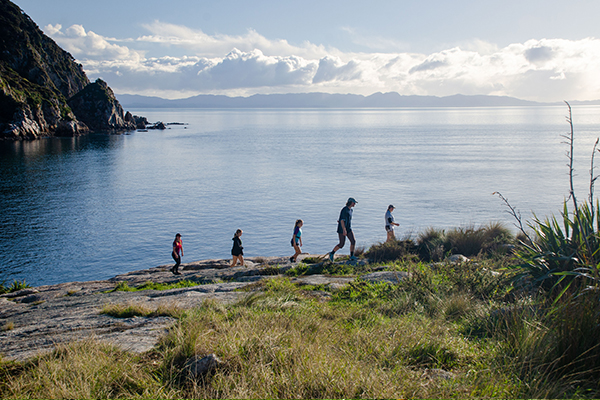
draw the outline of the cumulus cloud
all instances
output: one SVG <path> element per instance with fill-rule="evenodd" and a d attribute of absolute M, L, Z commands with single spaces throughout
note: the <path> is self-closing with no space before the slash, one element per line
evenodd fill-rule
<path fill-rule="evenodd" d="M 545 62 L 551 60 L 553 57 L 553 52 L 551 47 L 545 46 L 538 46 L 540 47 L 535 47 L 525 50 L 525 58 L 530 62 L 536 64 Z"/>
<path fill-rule="evenodd" d="M 90 31 L 86 32 L 83 26 L 79 25 L 73 25 L 63 31 L 61 24 L 55 25 L 47 25 L 44 29 L 46 33 L 57 41 L 65 50 L 69 52 L 77 58 L 84 60 L 126 59 L 135 60 L 139 60 L 143 57 L 139 51 L 132 50 L 127 47 L 111 43 L 109 39 Z"/>
<path fill-rule="evenodd" d="M 429 54 L 422 54 L 398 51 L 371 53 L 345 53 L 335 49 L 309 43 L 293 45 L 282 39 L 270 40 L 251 29 L 241 36 L 210 35 L 186 27 L 155 22 L 146 26 L 150 34 L 133 39 L 118 39 L 103 37 L 76 24 L 66 29 L 59 25 L 47 25 L 44 31 L 80 61 L 91 79 L 102 76 L 117 93 L 140 93 L 179 98 L 201 93 L 246 95 L 258 93 L 307 92 L 314 91 L 369 94 L 379 91 L 395 91 L 405 95 L 429 95 L 476 94 L 503 95 L 541 101 L 556 101 L 566 99 L 600 99 L 600 40 L 593 38 L 578 40 L 544 39 L 512 44 L 502 48 L 480 41 Z"/>
<path fill-rule="evenodd" d="M 337 81 L 345 81 L 360 80 L 361 72 L 357 61 L 352 60 L 345 64 L 338 58 L 328 56 L 319 60 L 319 66 L 312 80 L 312 83 L 319 83 Z"/>
<path fill-rule="evenodd" d="M 241 87 L 245 88 L 262 87 L 268 86 L 275 87 L 294 85 L 304 86 L 309 84 L 316 68 L 315 63 L 293 56 L 278 57 L 266 56 L 259 50 L 254 50 L 250 52 L 245 52 L 235 49 L 219 62 L 207 66 L 198 72 L 200 86 L 224 89 Z"/>

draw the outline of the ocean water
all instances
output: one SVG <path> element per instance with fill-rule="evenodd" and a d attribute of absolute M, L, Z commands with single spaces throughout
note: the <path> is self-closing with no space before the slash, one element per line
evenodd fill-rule
<path fill-rule="evenodd" d="M 389 203 L 396 205 L 397 236 L 415 236 L 428 227 L 445 228 L 479 226 L 498 221 L 513 229 L 514 221 L 503 202 L 492 192 L 501 192 L 526 220 L 558 213 L 570 190 L 564 134 L 569 134 L 566 105 L 548 107 L 500 108 L 277 110 L 131 110 L 153 121 L 180 122 L 186 125 L 170 125 L 168 130 L 11 143 L 0 142 L 0 281 L 24 280 L 33 285 L 109 278 L 119 273 L 171 263 L 171 246 L 175 233 L 182 233 L 184 248 L 183 263 L 207 258 L 229 258 L 234 230 L 242 228 L 245 256 L 284 256 L 294 254 L 289 243 L 296 218 L 303 218 L 304 252 L 324 254 L 337 244 L 336 220 L 348 197 L 358 199 L 352 223 L 359 247 L 385 240 L 384 214 Z M 600 106 L 573 107 L 575 134 L 575 183 L 578 200 L 583 201 L 589 193 L 590 159 L 596 138 L 600 135 Z M 348 245 L 339 253 L 348 254 Z"/>

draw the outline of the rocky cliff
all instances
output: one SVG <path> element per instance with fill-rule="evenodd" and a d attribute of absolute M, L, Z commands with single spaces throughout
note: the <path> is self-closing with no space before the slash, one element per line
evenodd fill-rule
<path fill-rule="evenodd" d="M 136 126 L 132 119 L 125 118 L 123 109 L 119 103 L 110 87 L 99 78 L 95 83 L 91 83 L 68 100 L 68 104 L 81 121 L 90 127 L 94 127 L 94 130 L 98 130 L 111 132 L 120 131 L 124 129 L 131 130 L 135 130 Z"/>
<path fill-rule="evenodd" d="M 32 20 L 16 5 L 8 0 L 0 0 L 0 139 L 33 139 L 45 136 L 74 136 L 93 131 L 122 131 L 135 129 L 134 124 L 124 120 L 123 110 L 108 85 L 101 81 L 91 84 L 82 68 L 69 53 L 61 49 L 53 40 L 46 36 Z"/>

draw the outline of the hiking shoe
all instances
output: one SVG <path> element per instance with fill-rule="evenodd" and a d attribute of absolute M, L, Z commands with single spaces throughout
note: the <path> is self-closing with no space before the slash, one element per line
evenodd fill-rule
<path fill-rule="evenodd" d="M 348 259 L 351 261 L 356 261 L 359 259 L 355 256 L 352 256 Z"/>
<path fill-rule="evenodd" d="M 335 254 L 334 252 L 330 252 L 329 255 L 329 259 L 332 263 L 334 260 L 334 254 Z"/>

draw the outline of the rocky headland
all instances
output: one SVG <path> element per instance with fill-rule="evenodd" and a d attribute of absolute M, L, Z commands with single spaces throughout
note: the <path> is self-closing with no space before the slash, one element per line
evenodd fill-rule
<path fill-rule="evenodd" d="M 100 79 L 91 84 L 82 67 L 69 53 L 60 48 L 54 41 L 43 33 L 31 18 L 24 13 L 17 5 L 8 0 L 0 0 L 0 139 L 16 140 L 33 139 L 50 136 L 76 136 L 92 132 L 123 132 L 141 127 L 135 117 L 130 115 L 127 117 L 110 87 Z"/>
<path fill-rule="evenodd" d="M 171 308 L 188 309 L 199 306 L 208 299 L 227 304 L 235 302 L 261 288 L 256 282 L 281 276 L 293 266 L 286 257 L 257 257 L 248 259 L 245 266 L 229 267 L 230 260 L 206 260 L 182 264 L 181 275 L 174 275 L 170 270 L 171 264 L 119 275 L 107 280 L 84 282 L 74 282 L 28 288 L 0 295 L 0 356 L 6 360 L 25 360 L 48 351 L 52 351 L 56 345 L 84 339 L 90 337 L 116 345 L 125 350 L 140 353 L 151 349 L 175 322 L 175 318 L 166 316 L 117 318 L 101 312 L 108 305 L 136 305 L 156 309 L 162 306 Z M 289 279 L 295 282 L 313 285 L 327 285 L 334 290 L 357 278 L 353 276 L 306 275 Z M 194 281 L 196 286 L 164 290 L 115 291 L 116 286 L 122 282 L 133 288 L 148 282 L 159 283 L 175 283 L 182 280 Z M 405 272 L 375 271 L 360 278 L 365 280 L 397 282 Z M 330 297 L 329 292 L 316 292 L 316 296 Z M 298 262 L 309 255 L 303 253 Z"/>

